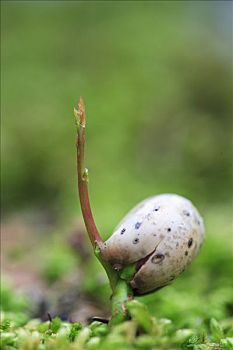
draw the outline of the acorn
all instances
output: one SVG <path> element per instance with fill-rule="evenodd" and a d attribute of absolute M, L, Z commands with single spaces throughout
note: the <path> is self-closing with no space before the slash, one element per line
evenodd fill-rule
<path fill-rule="evenodd" d="M 130 276 L 129 283 L 133 290 L 135 295 L 142 295 L 159 289 L 171 283 L 179 274 L 183 272 L 192 261 L 199 251 L 204 239 L 204 226 L 202 218 L 197 210 L 189 200 L 181 196 L 174 194 L 163 194 L 151 197 L 141 202 L 127 214 L 119 224 L 110 237 L 100 247 L 102 258 L 113 266 L 115 270 L 121 271 L 130 266 L 134 267 L 132 275 Z"/>
<path fill-rule="evenodd" d="M 81 96 L 78 105 L 78 109 L 74 109 L 75 120 L 77 129 L 77 139 L 76 143 L 77 153 L 77 167 L 79 196 L 83 216 L 88 235 L 94 250 L 95 254 L 105 269 L 113 292 L 112 301 L 112 318 L 119 320 L 127 316 L 125 301 L 130 299 L 135 295 L 142 295 L 157 290 L 171 283 L 192 261 L 199 251 L 204 239 L 204 224 L 199 212 L 189 200 L 176 194 L 162 194 L 147 199 L 140 203 L 125 216 L 108 240 L 103 242 L 95 223 L 90 204 L 88 190 L 88 173 L 84 163 L 84 154 L 86 119 L 85 106 Z"/>

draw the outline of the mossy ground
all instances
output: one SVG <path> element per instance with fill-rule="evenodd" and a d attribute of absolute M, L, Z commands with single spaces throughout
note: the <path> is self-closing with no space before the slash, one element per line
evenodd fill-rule
<path fill-rule="evenodd" d="M 13 315 L 4 314 L 1 326 L 1 349 L 6 350 L 13 350 L 17 349 L 24 350 L 89 350 L 133 350 L 140 349 L 144 350 L 155 349 L 184 349 L 203 350 L 214 349 L 231 350 L 233 347 L 233 328 L 230 320 L 219 322 L 212 318 L 209 322 L 195 329 L 189 328 L 183 328 L 177 329 L 175 323 L 168 319 L 157 319 L 148 315 L 142 318 L 140 307 L 135 307 L 134 313 L 132 320 L 124 322 L 109 329 L 108 325 L 95 321 L 86 326 L 82 326 L 81 323 L 72 323 L 63 322 L 58 318 L 54 318 L 52 321 L 42 322 L 36 319 L 28 321 L 25 325 L 17 325 L 17 315 L 14 315 L 16 320 L 11 320 Z M 150 324 L 149 329 L 146 324 Z"/>

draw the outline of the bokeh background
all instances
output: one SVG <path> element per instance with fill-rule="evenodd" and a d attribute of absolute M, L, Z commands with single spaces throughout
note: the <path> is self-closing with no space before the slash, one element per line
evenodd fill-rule
<path fill-rule="evenodd" d="M 231 1 L 2 1 L 2 184 L 3 308 L 31 316 L 47 319 L 47 312 L 68 319 L 84 321 L 94 315 L 109 315 L 108 299 L 110 291 L 102 268 L 91 254 L 90 245 L 86 239 L 77 194 L 75 136 L 73 108 L 81 94 L 85 98 L 88 121 L 86 158 L 90 177 L 90 196 L 97 225 L 104 238 L 108 237 L 124 214 L 143 198 L 160 193 L 169 192 L 179 193 L 191 199 L 199 209 L 205 219 L 207 238 L 200 255 L 189 269 L 173 285 L 158 292 L 142 298 L 156 316 L 171 318 L 183 326 L 200 324 L 206 318 L 228 319 L 233 312 L 232 263 L 232 94 L 231 61 L 232 57 L 231 30 Z M 15 297 L 16 290 L 22 292 L 26 297 Z"/>

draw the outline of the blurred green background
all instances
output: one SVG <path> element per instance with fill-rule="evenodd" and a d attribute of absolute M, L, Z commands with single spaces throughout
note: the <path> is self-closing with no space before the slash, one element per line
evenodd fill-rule
<path fill-rule="evenodd" d="M 72 252 L 66 252 L 63 245 L 71 227 L 80 227 L 81 217 L 77 194 L 75 136 L 73 108 L 81 94 L 85 99 L 87 114 L 87 142 L 86 157 L 90 178 L 90 194 L 97 225 L 104 237 L 108 236 L 123 215 L 139 201 L 149 196 L 165 192 L 175 192 L 190 198 L 199 209 L 206 222 L 207 239 L 200 256 L 189 270 L 173 286 L 144 298 L 152 307 L 153 312 L 165 317 L 177 318 L 185 324 L 185 315 L 189 312 L 189 319 L 200 317 L 227 318 L 233 309 L 231 298 L 232 245 L 232 166 L 232 131 L 231 28 L 231 2 L 224 1 L 42 1 L 2 1 L 2 215 L 4 232 L 9 232 L 15 247 L 8 249 L 5 266 L 6 274 L 17 268 L 24 257 L 24 248 L 36 254 L 35 265 L 40 267 L 50 284 L 81 264 L 78 251 L 75 260 Z M 92 258 L 84 280 L 86 291 L 93 294 L 100 288 L 99 298 L 105 301 L 109 291 L 105 283 L 92 278 L 99 271 L 103 279 L 104 273 Z M 28 246 L 28 237 L 35 236 L 37 232 L 41 239 Z M 18 230 L 27 236 L 17 236 Z M 17 261 L 11 269 L 12 260 Z"/>

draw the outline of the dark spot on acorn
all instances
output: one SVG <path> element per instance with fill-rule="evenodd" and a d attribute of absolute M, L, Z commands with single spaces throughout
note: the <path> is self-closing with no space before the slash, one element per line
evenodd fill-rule
<path fill-rule="evenodd" d="M 135 225 L 135 229 L 139 229 L 142 223 L 143 222 L 137 222 Z"/>
<path fill-rule="evenodd" d="M 137 244 L 139 241 L 138 237 L 137 239 L 136 237 L 133 241 L 133 244 Z"/>
<path fill-rule="evenodd" d="M 188 211 L 184 210 L 183 209 L 183 214 L 189 217 L 190 215 L 190 213 Z"/>
<path fill-rule="evenodd" d="M 161 263 L 164 259 L 165 258 L 164 254 L 159 253 L 155 255 L 154 255 L 151 260 L 152 263 L 156 264 Z"/>
<path fill-rule="evenodd" d="M 191 247 L 193 243 L 193 239 L 191 237 L 188 242 L 188 248 L 190 248 Z"/>
<path fill-rule="evenodd" d="M 124 227 L 121 231 L 121 235 L 124 234 L 124 233 L 126 230 Z"/>
<path fill-rule="evenodd" d="M 176 247 L 180 246 L 179 245 L 178 241 L 176 244 Z"/>
<path fill-rule="evenodd" d="M 154 211 L 157 211 L 161 208 L 159 206 L 155 208 Z"/>
<path fill-rule="evenodd" d="M 170 232 L 171 232 L 171 228 L 168 228 L 167 231 Z"/>
<path fill-rule="evenodd" d="M 185 256 L 189 255 L 188 254 L 188 251 L 185 251 Z"/>

